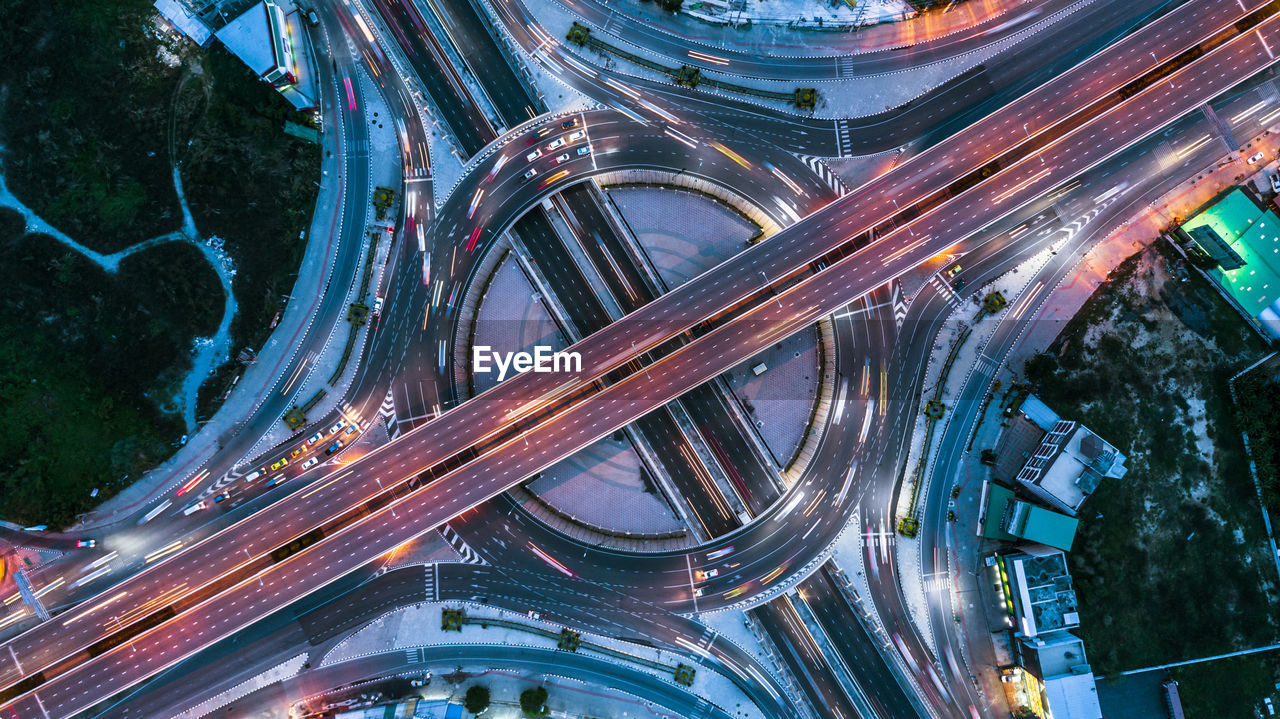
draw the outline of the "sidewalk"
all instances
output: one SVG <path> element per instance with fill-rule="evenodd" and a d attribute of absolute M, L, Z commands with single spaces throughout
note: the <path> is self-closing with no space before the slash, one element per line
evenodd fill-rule
<path fill-rule="evenodd" d="M 806 56 L 836 54 L 859 54 L 909 46 L 979 29 L 1019 10 L 1032 10 L 1044 0 L 960 0 L 949 12 L 927 12 L 899 22 L 883 23 L 854 31 L 832 32 L 765 25 L 748 29 L 710 24 L 684 14 L 675 16 L 649 9 L 643 4 L 634 6 L 590 0 L 615 15 L 686 41 L 719 49 L 761 52 L 783 56 Z"/>

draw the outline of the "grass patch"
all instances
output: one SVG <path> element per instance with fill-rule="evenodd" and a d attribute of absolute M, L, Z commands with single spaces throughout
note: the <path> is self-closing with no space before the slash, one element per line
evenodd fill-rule
<path fill-rule="evenodd" d="M 1224 659 L 1172 669 L 1171 673 L 1179 683 L 1179 692 L 1186 717 L 1240 717 L 1267 716 L 1261 698 L 1276 695 L 1275 684 L 1280 678 L 1280 653 L 1268 652 Z"/>
<path fill-rule="evenodd" d="M 0 419 L 7 431 L 0 433 L 0 516 L 23 523 L 61 526 L 124 486 L 127 477 L 135 477 L 164 458 L 183 429 L 179 418 L 165 411 L 165 401 L 189 365 L 192 340 L 215 330 L 223 293 L 217 277 L 196 249 L 186 244 L 165 244 L 125 258 L 116 274 L 109 274 L 48 236 L 22 234 L 22 220 L 10 210 L 0 210 L 0 251 L 7 260 L 0 265 Z M 101 491 L 97 500 L 88 497 L 93 487 Z"/>
<path fill-rule="evenodd" d="M 1081 628 L 1092 663 L 1100 674 L 1235 650 L 1274 642 L 1278 618 L 1269 598 L 1277 579 L 1228 391 L 1227 377 L 1261 356 L 1268 349 L 1209 286 L 1194 275 L 1186 283 L 1171 278 L 1172 253 L 1159 243 L 1125 261 L 1082 309 L 1049 351 L 1028 363 L 1025 372 L 1041 397 L 1065 418 L 1078 419 L 1126 453 L 1130 470 L 1122 480 L 1105 480 L 1082 508 L 1080 530 L 1069 560 L 1081 602 Z"/>

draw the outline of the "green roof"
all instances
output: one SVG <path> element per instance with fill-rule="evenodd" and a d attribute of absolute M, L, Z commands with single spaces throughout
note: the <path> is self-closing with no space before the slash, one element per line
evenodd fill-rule
<path fill-rule="evenodd" d="M 1209 274 L 1219 282 L 1236 303 L 1255 318 L 1280 297 L 1280 219 L 1274 212 L 1261 210 L 1237 187 L 1217 202 L 1182 225 L 1184 231 L 1208 224 L 1245 262 L 1244 266 L 1228 271 L 1213 269 Z"/>
<path fill-rule="evenodd" d="M 1008 528 L 1011 533 L 1021 538 L 1066 551 L 1070 551 L 1078 523 L 1077 519 L 1058 512 L 1024 502 L 1017 502 L 1021 506 L 1015 509 L 1016 517 L 1015 525 Z"/>
<path fill-rule="evenodd" d="M 1013 491 L 990 481 L 987 485 L 988 489 L 988 498 L 985 519 L 983 523 L 982 533 L 984 537 L 1004 541 L 1014 541 L 1018 538 L 1006 532 L 999 527 L 1008 501 L 1014 497 Z"/>

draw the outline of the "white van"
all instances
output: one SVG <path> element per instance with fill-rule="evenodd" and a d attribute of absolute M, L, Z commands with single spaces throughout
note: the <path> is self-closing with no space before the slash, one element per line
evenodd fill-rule
<path fill-rule="evenodd" d="M 183 516 L 189 516 L 206 508 L 207 506 L 205 501 L 201 500 L 186 507 L 183 511 Z"/>

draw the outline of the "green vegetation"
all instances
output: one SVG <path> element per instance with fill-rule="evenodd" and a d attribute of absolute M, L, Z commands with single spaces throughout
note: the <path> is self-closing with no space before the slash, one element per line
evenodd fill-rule
<path fill-rule="evenodd" d="M 1171 673 L 1179 684 L 1179 692 L 1186 717 L 1243 717 L 1268 716 L 1262 708 L 1262 698 L 1274 694 L 1274 683 L 1280 679 L 1280 657 L 1274 652 L 1246 655 L 1176 668 Z"/>
<path fill-rule="evenodd" d="M 490 705 L 490 691 L 487 687 L 479 685 L 473 685 L 467 689 L 464 699 L 464 708 L 469 712 L 473 714 L 479 714 L 485 711 Z"/>
<path fill-rule="evenodd" d="M 1080 599 L 1081 633 L 1096 671 L 1101 674 L 1236 650 L 1275 642 L 1277 616 L 1266 592 L 1277 580 L 1227 387 L 1227 378 L 1262 355 L 1267 349 L 1215 292 L 1196 275 L 1183 283 L 1172 277 L 1175 257 L 1160 243 L 1126 260 L 1078 313 L 1049 351 L 1027 363 L 1025 374 L 1039 396 L 1065 418 L 1080 420 L 1128 455 L 1128 474 L 1121 480 L 1104 480 L 1082 509 L 1080 528 L 1069 561 Z M 1231 683 L 1219 684 L 1225 694 Z"/>
<path fill-rule="evenodd" d="M 546 704 L 548 697 L 548 693 L 546 688 L 541 686 L 521 691 L 520 702 L 522 712 L 525 716 L 534 717 L 544 717 L 548 715 L 549 710 Z"/>
<path fill-rule="evenodd" d="M 1280 509 L 1280 459 L 1276 456 L 1280 447 L 1280 395 L 1280 384 L 1277 380 L 1277 363 L 1273 361 L 1265 363 L 1237 380 L 1235 388 L 1237 403 L 1237 416 L 1241 429 L 1249 435 L 1250 450 L 1263 498 L 1269 508 L 1273 510 Z"/>
<path fill-rule="evenodd" d="M 0 516 L 22 523 L 63 526 L 166 456 L 183 429 L 177 419 L 163 412 L 165 398 L 187 367 L 193 338 L 214 332 L 223 297 L 217 277 L 196 249 L 184 244 L 167 244 L 127 257 L 113 276 L 46 235 L 23 235 L 21 219 L 14 212 L 0 209 L 0 252 L 7 258 L 0 268 L 0 420 L 8 428 L 0 437 Z M 94 487 L 101 491 L 97 501 L 88 496 Z"/>
<path fill-rule="evenodd" d="M 240 312 L 232 329 L 233 349 L 260 345 L 298 266 L 303 244 L 298 238 L 314 204 L 320 151 L 282 132 L 285 119 L 308 122 L 221 48 L 200 49 L 155 24 L 152 0 L 12 0 L 0 4 L 0 142 L 5 147 L 2 169 L 12 192 L 49 222 L 92 249 L 109 254 L 178 228 L 182 222 L 170 164 L 180 160 L 185 191 L 201 233 L 221 236 L 238 269 L 234 282 Z M 0 292 L 9 310 L 0 322 L 0 351 L 8 360 L 0 372 L 0 410 L 15 427 L 0 444 L 0 517 L 59 525 L 91 507 L 89 491 L 100 488 L 99 502 L 166 456 L 181 433 L 168 400 L 175 382 L 188 367 L 192 338 L 214 332 L 225 298 L 205 258 L 188 245 L 167 244 L 132 255 L 110 276 L 47 237 L 21 238 L 21 223 L 6 217 L 3 237 L 12 258 L 3 270 L 12 278 Z M 234 376 L 236 366 L 229 365 L 202 390 L 203 418 Z"/>

